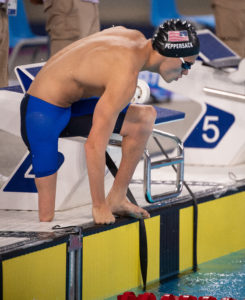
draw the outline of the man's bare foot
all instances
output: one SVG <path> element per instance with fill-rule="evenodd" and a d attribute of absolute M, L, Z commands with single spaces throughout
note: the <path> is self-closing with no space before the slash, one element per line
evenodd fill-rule
<path fill-rule="evenodd" d="M 111 224 L 115 223 L 115 218 L 112 213 L 109 207 L 105 204 L 106 205 L 97 206 L 92 208 L 92 213 L 94 221 L 97 224 Z"/>
<path fill-rule="evenodd" d="M 139 219 L 145 218 L 149 218 L 150 216 L 150 214 L 144 209 L 138 206 L 137 206 L 125 199 L 125 201 L 121 201 L 123 202 L 117 204 L 113 203 L 110 204 L 111 210 L 113 214 L 123 216 L 127 216 Z"/>

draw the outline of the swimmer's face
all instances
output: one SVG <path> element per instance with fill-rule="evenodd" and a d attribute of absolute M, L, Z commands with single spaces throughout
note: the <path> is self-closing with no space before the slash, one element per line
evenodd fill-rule
<path fill-rule="evenodd" d="M 169 83 L 175 80 L 176 81 L 181 78 L 182 78 L 183 75 L 188 75 L 189 72 L 197 57 L 197 55 L 194 55 L 196 56 L 192 56 L 183 58 L 168 58 L 168 60 L 162 63 L 159 68 L 159 72 L 165 81 Z"/>

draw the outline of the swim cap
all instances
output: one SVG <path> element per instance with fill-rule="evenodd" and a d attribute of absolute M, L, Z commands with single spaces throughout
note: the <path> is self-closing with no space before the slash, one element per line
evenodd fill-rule
<path fill-rule="evenodd" d="M 158 28 L 152 39 L 152 43 L 153 49 L 157 51 L 162 55 L 168 57 L 186 57 L 198 54 L 199 52 L 199 40 L 196 33 L 195 29 L 191 23 L 178 19 L 174 20 L 172 19 L 166 21 L 158 27 Z"/>

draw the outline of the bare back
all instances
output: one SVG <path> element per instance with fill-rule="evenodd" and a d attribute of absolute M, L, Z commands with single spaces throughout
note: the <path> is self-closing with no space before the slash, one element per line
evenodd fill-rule
<path fill-rule="evenodd" d="M 30 87 L 28 93 L 41 99 L 59 106 L 66 107 L 70 106 L 73 102 L 77 101 L 82 97 L 101 96 L 109 84 L 116 81 L 123 76 L 128 76 L 129 72 L 137 79 L 138 72 L 142 69 L 148 57 L 147 44 L 147 40 L 139 31 L 127 29 L 123 27 L 114 27 L 95 34 L 71 44 L 52 57 L 48 61 L 39 73 Z"/>

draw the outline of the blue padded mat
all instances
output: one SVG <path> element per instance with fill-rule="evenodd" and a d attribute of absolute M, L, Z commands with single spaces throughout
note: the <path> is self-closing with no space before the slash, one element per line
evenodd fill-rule
<path fill-rule="evenodd" d="M 159 124 L 184 119 L 185 115 L 185 113 L 179 111 L 163 108 L 157 107 L 159 106 L 154 106 L 157 112 L 157 117 L 155 123 L 155 124 Z"/>

